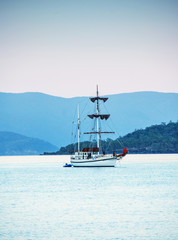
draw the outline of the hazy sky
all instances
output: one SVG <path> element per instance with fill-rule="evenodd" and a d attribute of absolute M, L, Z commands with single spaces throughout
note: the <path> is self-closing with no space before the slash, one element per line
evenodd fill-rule
<path fill-rule="evenodd" d="M 42 92 L 62 97 L 85 96 L 94 95 L 98 83 L 101 95 L 127 92 L 144 91 L 178 92 L 178 0 L 80 0 L 0 0 L 0 92 L 24 92 L 28 91 Z"/>

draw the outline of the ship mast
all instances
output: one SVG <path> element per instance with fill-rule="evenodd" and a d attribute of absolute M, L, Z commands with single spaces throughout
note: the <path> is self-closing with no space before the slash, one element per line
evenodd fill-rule
<path fill-rule="evenodd" d="M 78 123 L 77 121 L 78 127 L 78 152 L 80 152 L 80 124 L 79 111 L 79 104 L 78 107 Z"/>
<path fill-rule="evenodd" d="M 104 103 L 109 99 L 106 97 L 99 97 L 98 88 L 98 84 L 97 86 L 97 90 L 96 97 L 91 97 L 90 99 L 94 104 L 96 100 L 96 112 L 97 113 L 93 114 L 87 116 L 92 119 L 96 118 L 96 131 L 90 132 L 86 132 L 83 134 L 97 134 L 97 145 L 98 153 L 99 155 L 100 139 L 100 134 L 103 133 L 115 133 L 113 132 L 101 132 L 99 128 L 99 117 L 102 120 L 107 120 L 110 116 L 110 114 L 100 114 L 99 103 L 99 101 L 103 101 Z"/>
<path fill-rule="evenodd" d="M 99 142 L 100 135 L 99 130 L 99 118 L 98 117 L 96 118 L 97 124 L 97 148 L 99 149 L 100 146 L 98 145 L 100 145 Z M 98 84 L 97 87 L 97 99 L 96 112 L 97 117 L 99 115 L 99 100 L 98 96 L 99 98 L 98 89 Z M 99 150 L 98 153 L 99 155 Z"/>

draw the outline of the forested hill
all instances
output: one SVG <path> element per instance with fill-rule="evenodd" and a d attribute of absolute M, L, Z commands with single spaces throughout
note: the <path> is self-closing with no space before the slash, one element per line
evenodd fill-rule
<path fill-rule="evenodd" d="M 128 148 L 129 152 L 136 153 L 178 153 L 178 122 L 176 123 L 170 122 L 170 123 L 166 125 L 167 124 L 163 123 L 159 125 L 154 125 L 143 130 L 142 129 L 134 131 L 133 133 L 128 134 L 121 138 L 119 140 Z M 111 143 L 111 144 L 116 145 L 116 140 L 112 142 Z"/>
<path fill-rule="evenodd" d="M 106 141 L 102 141 L 102 145 L 103 149 L 106 153 L 110 153 L 114 151 L 116 152 L 120 152 L 124 149 L 122 148 L 125 147 L 128 149 L 129 153 L 178 153 L 178 122 L 176 123 L 171 122 L 167 124 L 163 123 L 159 125 L 154 125 L 150 127 L 148 127 L 144 129 L 136 130 L 132 133 L 126 135 L 115 140 L 107 139 Z M 71 144 L 65 147 L 63 147 L 57 152 L 52 154 L 68 154 L 74 150 L 74 148 L 77 149 L 75 143 L 75 146 Z M 82 143 L 81 144 L 81 148 L 88 146 L 88 142 L 84 142 Z"/>

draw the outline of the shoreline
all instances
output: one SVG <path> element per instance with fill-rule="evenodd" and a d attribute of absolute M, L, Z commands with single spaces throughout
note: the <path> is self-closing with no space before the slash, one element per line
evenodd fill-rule
<path fill-rule="evenodd" d="M 71 160 L 69 155 L 59 155 L 61 156 L 53 155 L 47 155 L 49 156 L 41 155 L 30 155 L 28 156 L 0 156 L 0 164 L 3 163 L 64 163 Z"/>
<path fill-rule="evenodd" d="M 5 164 L 26 163 L 69 163 L 70 161 L 70 155 L 32 155 L 28 156 L 0 156 L 0 164 Z M 137 162 L 148 162 L 153 161 L 158 162 L 178 161 L 178 154 L 129 154 L 123 158 L 124 159 L 120 161 L 123 163 Z"/>

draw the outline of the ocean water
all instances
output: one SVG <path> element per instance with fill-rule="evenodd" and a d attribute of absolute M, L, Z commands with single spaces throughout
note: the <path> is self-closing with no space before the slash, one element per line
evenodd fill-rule
<path fill-rule="evenodd" d="M 59 239 L 94 240 L 109 240 L 113 239 L 126 240 L 142 240 L 146 239 L 151 240 L 173 240 L 178 239 L 178 155 L 128 155 L 116 168 L 63 168 L 65 155 L 59 159 L 48 156 L 43 160 L 43 156 L 40 156 L 40 161 L 34 157 L 14 157 L 14 162 L 12 157 L 0 158 L 0 240 L 55 240 Z"/>

